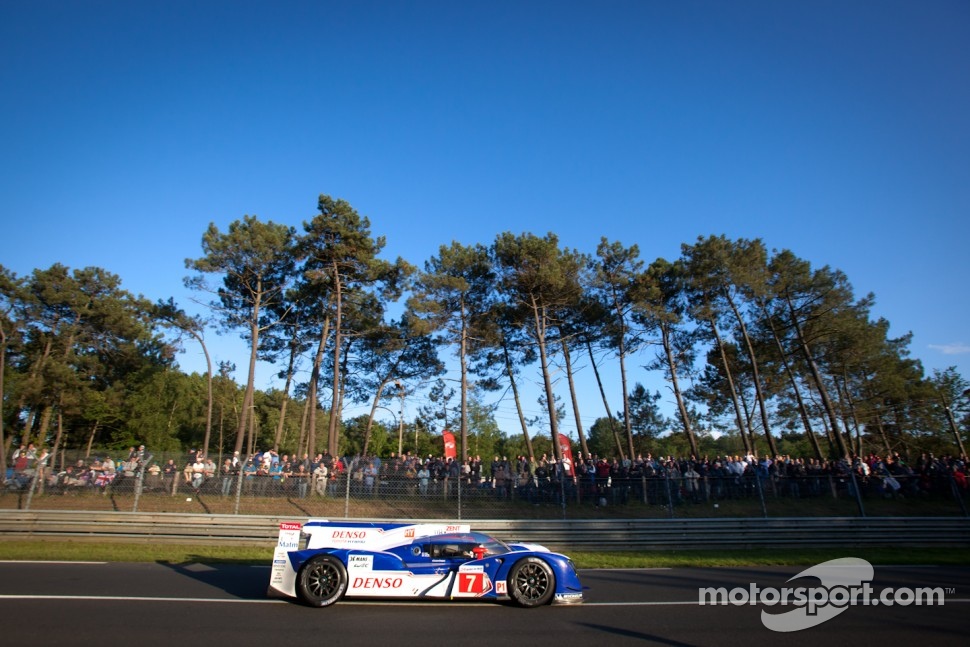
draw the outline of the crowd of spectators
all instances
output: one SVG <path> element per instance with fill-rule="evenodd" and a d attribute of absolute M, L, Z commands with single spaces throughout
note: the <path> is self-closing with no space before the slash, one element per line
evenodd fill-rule
<path fill-rule="evenodd" d="M 921 455 L 911 460 L 897 453 L 854 456 L 839 460 L 778 456 L 773 458 L 735 455 L 697 458 L 653 457 L 650 453 L 632 458 L 581 456 L 573 463 L 543 455 L 539 458 L 495 456 L 487 462 L 477 455 L 466 460 L 408 453 L 383 458 L 376 456 L 291 455 L 270 450 L 258 451 L 246 459 L 237 452 L 217 463 L 200 451 L 193 450 L 181 461 L 171 458 L 156 462 L 143 446 L 130 448 L 125 456 L 116 460 L 107 454 L 53 469 L 48 449 L 27 445 L 14 450 L 7 476 L 7 488 L 23 489 L 38 475 L 47 491 L 133 487 L 138 478 L 145 491 L 174 493 L 180 490 L 225 496 L 235 495 L 238 488 L 244 496 L 333 497 L 349 493 L 356 496 L 456 496 L 459 485 L 465 495 L 535 503 L 573 501 L 615 505 L 635 501 L 664 505 L 757 497 L 876 496 L 889 498 L 924 497 L 941 493 L 965 497 L 968 491 L 968 464 L 965 457 Z"/>
<path fill-rule="evenodd" d="M 873 452 L 863 456 L 851 456 L 843 459 L 825 460 L 789 456 L 763 457 L 731 455 L 697 458 L 654 457 L 649 454 L 629 460 L 588 457 L 577 464 L 577 484 L 587 492 L 615 502 L 624 502 L 633 497 L 663 504 L 771 496 L 776 497 L 802 498 L 816 496 L 875 496 L 887 498 L 922 497 L 940 493 L 967 495 L 968 469 L 966 457 L 921 455 L 914 460 L 908 460 L 896 452 L 881 455 Z"/>
<path fill-rule="evenodd" d="M 47 448 L 36 449 L 34 443 L 19 446 L 11 455 L 11 464 L 7 471 L 5 482 L 8 489 L 25 490 L 35 479 L 43 488 L 63 491 L 72 488 L 105 488 L 114 483 L 126 479 L 133 479 L 151 460 L 151 456 L 146 454 L 144 445 L 137 448 L 131 447 L 124 458 L 114 459 L 108 454 L 88 460 L 80 459 L 59 469 L 51 464 L 51 455 Z"/>

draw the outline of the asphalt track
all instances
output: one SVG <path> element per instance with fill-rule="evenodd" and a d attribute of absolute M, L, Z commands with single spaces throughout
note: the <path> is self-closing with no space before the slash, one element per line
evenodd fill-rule
<path fill-rule="evenodd" d="M 875 567 L 874 589 L 941 587 L 946 594 L 943 605 L 848 606 L 843 613 L 817 626 L 788 633 L 771 632 L 761 622 L 762 605 L 699 605 L 699 588 L 714 586 L 735 590 L 752 586 L 780 588 L 802 568 L 659 569 L 587 570 L 579 572 L 587 591 L 584 605 L 525 610 L 499 603 L 343 602 L 322 610 L 265 597 L 270 568 L 203 564 L 0 562 L 0 645 L 54 645 L 163 645 L 170 647 L 285 645 L 395 646 L 530 647 L 540 645 L 668 645 L 747 646 L 764 643 L 792 645 L 914 646 L 967 645 L 970 628 L 970 568 L 911 566 Z"/>

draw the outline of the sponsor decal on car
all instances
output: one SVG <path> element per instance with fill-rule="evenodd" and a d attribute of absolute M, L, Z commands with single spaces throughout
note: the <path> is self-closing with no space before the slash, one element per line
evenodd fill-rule
<path fill-rule="evenodd" d="M 299 549 L 301 530 L 301 524 L 297 523 L 284 523 L 280 523 L 277 548 L 287 551 Z"/>
<path fill-rule="evenodd" d="M 357 577 L 353 579 L 351 589 L 357 589 L 372 590 L 397 589 L 401 588 L 404 581 L 402 577 Z"/>
<path fill-rule="evenodd" d="M 278 541 L 274 554 L 273 564 L 271 572 L 270 589 L 286 590 L 292 586 L 293 576 L 292 570 L 288 568 L 287 552 L 299 549 L 302 524 L 289 522 L 280 522 L 279 527 Z"/>

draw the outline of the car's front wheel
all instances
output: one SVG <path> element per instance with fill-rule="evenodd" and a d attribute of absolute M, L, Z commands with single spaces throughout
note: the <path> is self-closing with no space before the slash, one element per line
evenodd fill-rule
<path fill-rule="evenodd" d="M 534 557 L 526 557 L 517 562 L 510 571 L 507 583 L 510 596 L 515 603 L 523 607 L 536 607 L 544 605 L 550 602 L 555 592 L 555 576 L 551 568 L 544 560 Z"/>
<path fill-rule="evenodd" d="M 308 605 L 316 607 L 324 607 L 335 603 L 342 597 L 346 590 L 348 582 L 348 578 L 346 569 L 340 560 L 330 555 L 320 555 L 309 560 L 300 568 L 297 578 L 297 592 L 300 599 Z"/>

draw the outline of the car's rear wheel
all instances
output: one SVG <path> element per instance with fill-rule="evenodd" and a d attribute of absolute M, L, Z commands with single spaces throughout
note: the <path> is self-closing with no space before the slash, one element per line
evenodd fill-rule
<path fill-rule="evenodd" d="M 540 558 L 532 557 L 526 557 L 515 563 L 510 571 L 507 583 L 510 596 L 515 603 L 523 607 L 536 607 L 544 605 L 550 602 L 554 594 L 556 585 L 555 576 L 550 566 Z"/>
<path fill-rule="evenodd" d="M 316 607 L 324 607 L 335 603 L 342 597 L 346 590 L 348 582 L 348 578 L 346 569 L 340 560 L 330 555 L 320 555 L 309 560 L 300 568 L 297 578 L 297 592 L 300 599 L 308 605 Z"/>

